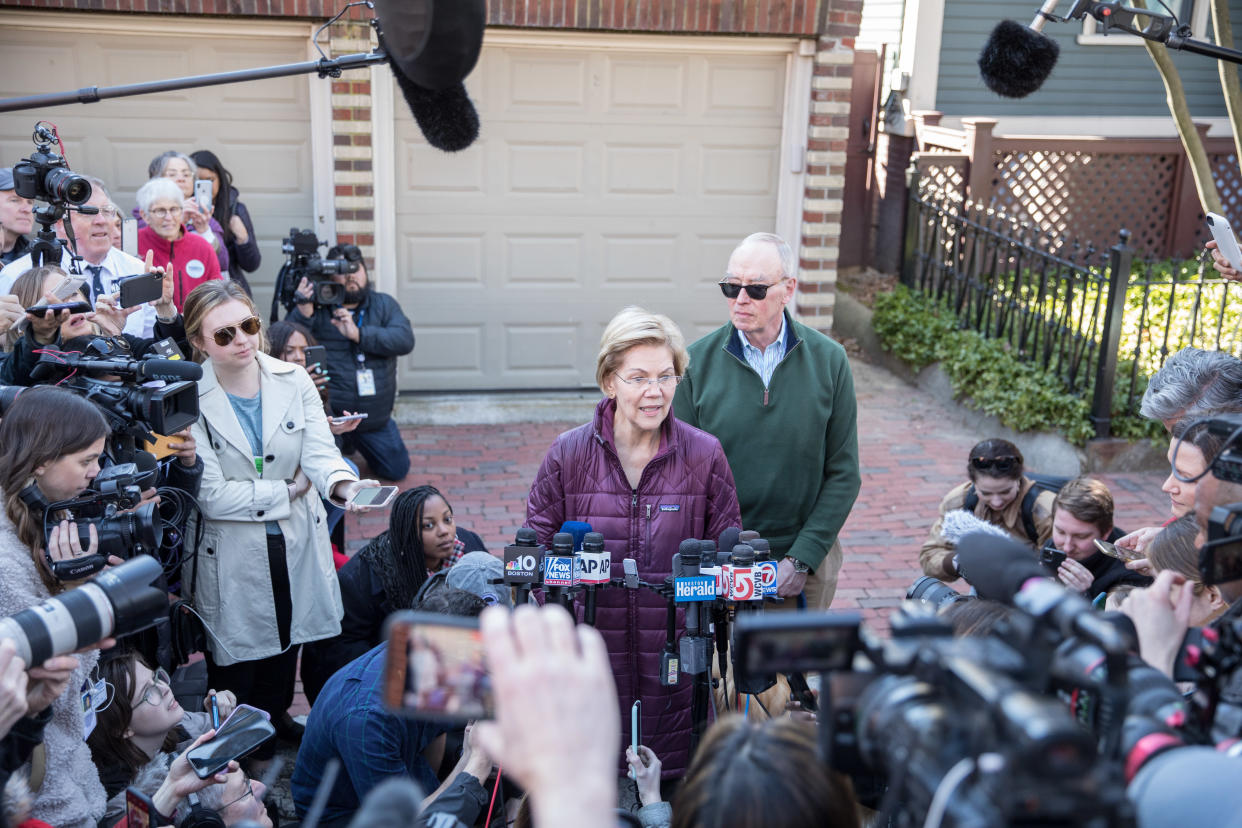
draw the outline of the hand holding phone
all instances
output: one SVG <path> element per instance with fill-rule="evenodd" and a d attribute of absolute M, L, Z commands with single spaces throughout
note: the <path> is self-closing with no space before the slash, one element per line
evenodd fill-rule
<path fill-rule="evenodd" d="M 191 768 L 200 779 L 206 779 L 227 768 L 230 762 L 248 755 L 275 734 L 275 729 L 264 712 L 248 705 L 239 705 L 216 732 L 213 738 L 188 750 L 185 755 Z"/>
<path fill-rule="evenodd" d="M 393 615 L 388 623 L 386 669 L 383 687 L 383 700 L 390 709 L 422 719 L 457 722 L 491 718 L 493 714 L 492 686 L 486 667 L 478 618 L 455 617 L 432 613 L 405 611 Z"/>
<path fill-rule="evenodd" d="M 349 506 L 359 509 L 378 509 L 387 507 L 398 492 L 398 486 L 366 486 L 356 490 L 348 502 Z"/>
<path fill-rule="evenodd" d="M 67 312 L 71 314 L 78 313 L 89 313 L 92 309 L 89 303 L 78 301 L 76 302 L 63 302 L 32 306 L 24 309 L 26 313 L 39 318 L 43 318 L 44 314 L 50 311 L 54 313 Z"/>
<path fill-rule="evenodd" d="M 330 422 L 337 425 L 355 421 L 360 421 L 367 418 L 368 414 L 364 412 L 363 413 L 347 414 L 331 417 Z"/>
<path fill-rule="evenodd" d="M 1217 250 L 1235 270 L 1242 270 L 1242 251 L 1239 247 L 1236 237 L 1227 219 L 1216 213 L 1209 212 L 1205 217 L 1210 231 L 1217 245 Z"/>
<path fill-rule="evenodd" d="M 204 216 L 211 216 L 213 209 L 212 182 L 205 179 L 197 179 L 194 185 L 194 199 L 199 209 Z"/>

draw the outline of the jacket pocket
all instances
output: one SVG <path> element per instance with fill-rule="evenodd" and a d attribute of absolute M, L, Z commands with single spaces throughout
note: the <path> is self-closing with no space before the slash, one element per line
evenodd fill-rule
<path fill-rule="evenodd" d="M 222 546 L 222 537 L 220 533 L 209 528 L 204 533 L 203 538 L 196 551 L 197 561 L 191 560 L 189 569 L 194 582 L 193 604 L 198 611 L 204 614 L 215 616 L 220 612 L 220 566 L 219 559 Z"/>

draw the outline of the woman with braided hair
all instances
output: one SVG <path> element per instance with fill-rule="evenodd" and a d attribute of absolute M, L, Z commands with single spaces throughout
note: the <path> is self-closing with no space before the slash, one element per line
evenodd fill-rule
<path fill-rule="evenodd" d="M 475 533 L 456 525 L 451 507 L 442 493 L 433 486 L 425 485 L 401 492 L 393 501 L 388 529 L 372 540 L 338 571 L 344 613 L 339 636 L 304 646 L 301 667 L 302 682 L 308 701 L 313 703 L 323 685 L 333 673 L 380 643 L 384 621 L 390 613 L 412 608 L 420 587 L 434 573 L 450 567 L 465 554 L 472 551 L 487 551 L 482 539 Z"/>

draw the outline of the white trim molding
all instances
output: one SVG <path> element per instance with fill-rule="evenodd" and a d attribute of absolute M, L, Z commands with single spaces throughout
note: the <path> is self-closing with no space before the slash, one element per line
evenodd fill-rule
<path fill-rule="evenodd" d="M 814 41 L 804 41 L 812 45 L 809 55 L 800 50 L 792 52 L 788 58 L 782 129 L 775 232 L 793 245 L 796 239 L 800 243 L 806 184 L 806 163 L 809 129 L 809 112 L 814 64 Z"/>
<path fill-rule="evenodd" d="M 374 200 L 375 278 L 378 290 L 393 295 L 398 293 L 396 262 L 398 256 L 395 208 L 396 200 L 396 160 L 394 76 L 386 63 L 371 66 L 372 183 Z"/>
<path fill-rule="evenodd" d="M 904 17 L 897 63 L 898 69 L 909 77 L 909 85 L 904 96 L 907 102 L 906 112 L 935 110 L 945 4 L 945 0 L 907 0 Z"/>
<path fill-rule="evenodd" d="M 335 240 L 336 226 L 332 116 L 331 95 L 331 81 L 311 73 L 306 76 L 309 87 L 310 132 L 313 210 L 313 229 L 319 239 Z M 319 59 L 319 54 L 311 39 L 319 24 L 310 24 L 307 48 L 308 59 Z"/>

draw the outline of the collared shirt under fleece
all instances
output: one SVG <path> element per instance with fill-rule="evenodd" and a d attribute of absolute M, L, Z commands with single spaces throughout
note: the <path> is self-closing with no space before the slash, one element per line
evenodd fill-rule
<path fill-rule="evenodd" d="M 756 530 L 769 541 L 775 559 L 788 554 L 816 569 L 830 550 L 856 499 L 860 487 L 856 402 L 851 371 L 844 349 L 827 336 L 793 320 L 785 313 L 785 354 L 765 387 L 762 376 L 745 359 L 735 327 L 728 323 L 689 346 L 690 363 L 674 399 L 675 416 L 718 437 L 723 447 L 735 480 L 744 528 Z"/>
<path fill-rule="evenodd" d="M 782 314 L 782 324 L 777 338 L 766 349 L 761 349 L 751 343 L 743 331 L 738 330 L 737 334 L 740 341 L 744 357 L 749 365 L 762 377 L 765 389 L 770 385 L 772 375 L 776 367 L 784 358 L 786 349 L 785 344 L 787 327 Z"/>

